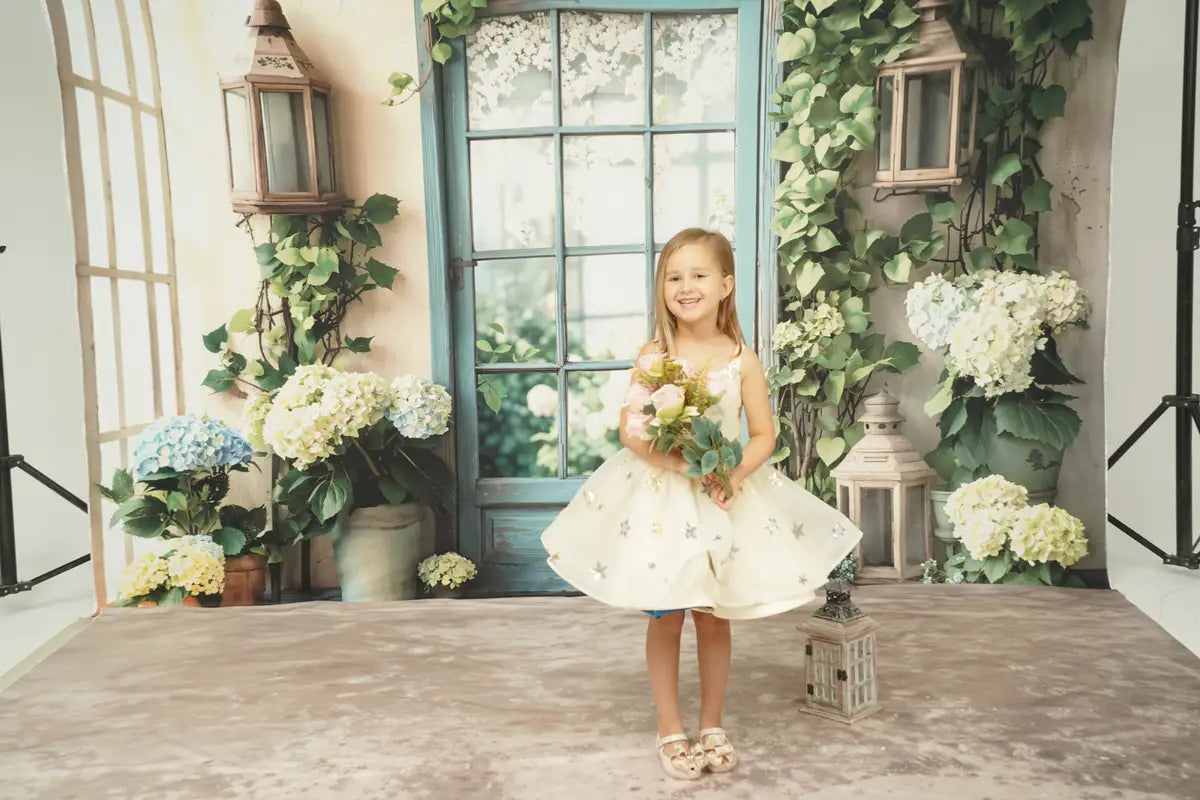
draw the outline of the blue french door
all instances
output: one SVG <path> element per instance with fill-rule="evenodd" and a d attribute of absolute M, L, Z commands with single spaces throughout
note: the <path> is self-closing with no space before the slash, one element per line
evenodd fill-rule
<path fill-rule="evenodd" d="M 520 594 L 570 591 L 546 565 L 539 535 L 597 466 L 620 449 L 617 420 L 633 357 L 649 336 L 653 270 L 657 253 L 674 232 L 690 225 L 720 230 L 732 239 L 736 253 L 739 318 L 749 327 L 754 319 L 760 13 L 760 0 L 630 0 L 542 2 L 493 3 L 505 13 L 482 17 L 457 47 L 446 73 L 443 98 L 451 270 L 459 493 L 458 548 L 481 569 L 473 588 L 478 594 Z"/>

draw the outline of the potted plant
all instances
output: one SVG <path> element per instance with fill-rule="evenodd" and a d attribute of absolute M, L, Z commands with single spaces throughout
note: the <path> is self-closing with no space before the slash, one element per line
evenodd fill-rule
<path fill-rule="evenodd" d="M 1068 404 L 1075 398 L 1055 388 L 1083 382 L 1069 371 L 1058 356 L 1055 337 L 1071 326 L 1086 326 L 1091 305 L 1076 282 L 1064 272 L 1036 273 L 987 269 L 949 279 L 939 274 L 931 275 L 908 291 L 905 303 L 909 327 L 929 350 L 945 350 L 945 368 L 925 411 L 938 420 L 941 436 L 939 446 L 925 457 L 942 479 L 944 486 L 933 493 L 938 538 L 949 539 L 949 523 L 944 506 L 951 492 L 966 483 L 994 472 L 1026 488 L 1037 501 L 1053 502 L 1063 452 L 1076 438 L 1082 424 L 1079 415 Z"/>
<path fill-rule="evenodd" d="M 1082 522 L 1062 509 L 1046 504 L 1029 505 L 1027 489 L 996 475 L 989 475 L 963 485 L 953 492 L 946 504 L 946 511 L 952 522 L 958 541 L 945 563 L 943 572 L 937 568 L 936 562 L 925 562 L 925 583 L 941 578 L 952 583 L 975 582 L 1084 586 L 1083 581 L 1068 569 L 1089 552 Z"/>
<path fill-rule="evenodd" d="M 409 374 L 388 382 L 374 373 L 351 373 L 320 364 L 300 366 L 270 401 L 259 431 L 251 431 L 289 466 L 275 486 L 275 500 L 287 510 L 279 525 L 289 542 L 331 533 L 343 600 L 414 599 L 421 524 L 431 510 L 449 512 L 454 506 L 454 477 L 435 451 L 448 427 L 452 403 L 446 388 Z"/>
<path fill-rule="evenodd" d="M 147 551 L 131 562 L 125 569 L 114 606 L 196 605 L 207 606 L 219 605 L 225 585 L 224 549 L 208 535 L 186 535 L 158 542 L 153 550 Z"/>
<path fill-rule="evenodd" d="M 464 583 L 477 577 L 477 568 L 472 561 L 456 552 L 449 552 L 430 556 L 421 562 L 418 569 L 418 576 L 426 588 L 426 592 L 434 597 L 449 598 L 457 598 L 462 596 Z"/>

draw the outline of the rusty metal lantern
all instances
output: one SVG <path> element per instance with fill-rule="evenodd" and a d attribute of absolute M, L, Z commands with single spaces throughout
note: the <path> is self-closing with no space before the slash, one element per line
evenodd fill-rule
<path fill-rule="evenodd" d="M 252 52 L 246 73 L 221 83 L 225 116 L 230 185 L 234 211 L 247 213 L 282 214 L 322 213 L 349 205 L 349 200 L 339 192 L 334 157 L 333 123 L 330 85 L 296 42 L 278 0 L 257 0 L 246 23 L 252 32 Z"/>
<path fill-rule="evenodd" d="M 958 33 L 945 15 L 952 0 L 919 0 L 913 7 L 921 16 L 915 31 L 917 46 L 878 71 L 876 94 L 880 115 L 877 141 L 875 187 L 891 189 L 931 189 L 961 184 L 974 154 L 974 132 L 977 103 L 977 78 L 981 59 L 969 41 Z"/>
<path fill-rule="evenodd" d="M 932 486 L 936 475 L 901 431 L 902 416 L 898 413 L 898 402 L 884 390 L 864 400 L 865 412 L 860 419 L 864 426 L 864 436 L 831 473 L 836 482 L 838 508 L 864 533 L 854 552 L 859 578 L 902 581 L 923 575 L 922 563 L 931 558 L 932 536 L 930 517 Z"/>

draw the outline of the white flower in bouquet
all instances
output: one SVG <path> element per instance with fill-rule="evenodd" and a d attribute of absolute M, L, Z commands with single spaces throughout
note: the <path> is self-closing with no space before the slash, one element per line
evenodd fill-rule
<path fill-rule="evenodd" d="M 931 350 L 939 349 L 947 345 L 961 315 L 972 306 L 972 298 L 967 286 L 962 286 L 952 283 L 940 274 L 934 274 L 913 286 L 907 293 L 905 299 L 906 314 L 910 330 Z"/>
<path fill-rule="evenodd" d="M 281 457 L 293 460 L 297 469 L 303 469 L 334 454 L 347 438 L 356 437 L 361 431 L 382 419 L 392 399 L 391 391 L 383 379 L 372 373 L 345 373 L 323 365 L 306 365 L 298 368 L 276 395 L 263 425 L 263 439 Z"/>
<path fill-rule="evenodd" d="M 225 582 L 224 553 L 222 546 L 205 535 L 179 537 L 170 541 L 170 555 L 165 557 L 166 567 L 172 587 L 183 587 L 190 595 L 217 594 L 223 591 Z"/>
<path fill-rule="evenodd" d="M 413 439 L 426 439 L 447 432 L 452 409 L 452 400 L 445 387 L 414 375 L 405 375 L 395 379 L 391 384 L 392 400 L 387 414 L 389 420 L 403 436 Z"/>
<path fill-rule="evenodd" d="M 969 525 L 982 519 L 1001 521 L 1009 519 L 1014 512 L 1026 506 L 1028 493 L 1025 487 L 1011 482 L 999 475 L 993 474 L 962 485 L 949 496 L 945 507 L 946 513 L 956 527 Z"/>
<path fill-rule="evenodd" d="M 453 589 L 457 588 L 477 576 L 477 569 L 473 562 L 458 553 L 448 552 L 443 554 L 430 556 L 423 560 L 418 567 L 418 576 L 426 586 L 433 587 L 441 585 Z"/>
<path fill-rule="evenodd" d="M 1044 504 L 1022 508 L 1017 512 L 1011 528 L 1011 545 L 1014 555 L 1028 563 L 1057 562 L 1066 567 L 1074 564 L 1087 554 L 1088 546 L 1082 521 L 1062 509 Z"/>

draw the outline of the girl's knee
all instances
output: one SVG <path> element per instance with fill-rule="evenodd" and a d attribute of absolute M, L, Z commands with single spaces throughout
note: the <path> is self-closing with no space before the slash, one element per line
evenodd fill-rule
<path fill-rule="evenodd" d="M 679 611 L 650 618 L 650 628 L 662 634 L 680 635 L 682 631 L 685 616 L 685 612 Z"/>
<path fill-rule="evenodd" d="M 719 618 L 710 613 L 693 611 L 692 614 L 694 624 L 698 633 L 702 634 L 710 632 L 717 632 L 729 629 L 730 625 L 729 620 Z"/>

